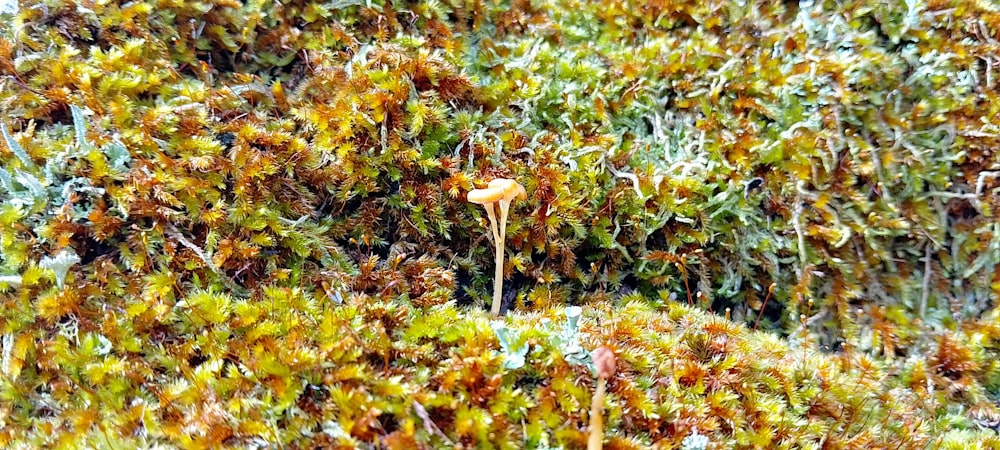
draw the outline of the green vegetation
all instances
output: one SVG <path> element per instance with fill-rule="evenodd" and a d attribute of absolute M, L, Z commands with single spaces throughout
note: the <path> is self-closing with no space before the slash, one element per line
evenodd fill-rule
<path fill-rule="evenodd" d="M 999 8 L 987 1 L 784 1 L 358 0 L 80 2 L 27 0 L 0 7 L 0 448 L 119 448 L 151 447 L 580 448 L 587 444 L 590 405 L 597 385 L 592 350 L 611 348 L 618 368 L 606 381 L 604 444 L 607 448 L 989 448 L 1000 446 L 994 423 L 1000 419 L 1000 195 Z M 527 190 L 527 200 L 513 203 L 506 231 L 502 322 L 488 318 L 495 257 L 488 217 L 466 195 L 496 178 L 513 178 Z"/>

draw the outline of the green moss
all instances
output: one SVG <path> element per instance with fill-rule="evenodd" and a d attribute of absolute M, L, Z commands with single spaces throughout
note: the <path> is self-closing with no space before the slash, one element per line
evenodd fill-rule
<path fill-rule="evenodd" d="M 258 316 L 245 306 L 233 305 L 233 317 L 202 326 L 203 333 L 184 332 L 186 318 L 180 317 L 166 329 L 178 333 L 173 339 L 157 342 L 159 335 L 150 332 L 140 350 L 127 350 L 118 336 L 78 335 L 63 337 L 23 358 L 40 365 L 51 351 L 57 355 L 45 378 L 64 381 L 47 386 L 63 409 L 54 417 L 37 416 L 41 393 L 17 393 L 16 385 L 6 384 L 5 395 L 13 400 L 27 394 L 24 405 L 10 409 L 9 424 L 25 432 L 55 425 L 54 433 L 7 436 L 16 442 L 53 443 L 88 435 L 138 436 L 122 444 L 164 441 L 183 446 L 246 446 L 262 439 L 290 444 L 321 440 L 337 445 L 374 445 L 378 442 L 417 442 L 434 447 L 452 441 L 483 448 L 533 446 L 547 437 L 554 445 L 576 447 L 585 439 L 586 410 L 595 380 L 585 365 L 570 362 L 560 349 L 559 312 L 517 314 L 505 320 L 507 328 L 518 331 L 529 350 L 523 367 L 507 367 L 485 313 L 469 313 L 450 304 L 422 310 L 354 295 L 344 307 L 315 310 L 289 308 L 302 295 L 289 290 L 275 301 L 273 313 Z M 886 367 L 877 364 L 864 371 L 849 370 L 850 360 L 822 355 L 813 348 L 792 349 L 771 335 L 753 332 L 679 304 L 660 312 L 635 302 L 587 309 L 579 335 L 585 347 L 608 345 L 618 354 L 618 373 L 609 383 L 607 440 L 626 446 L 675 445 L 696 428 L 720 446 L 818 446 L 835 432 L 843 442 L 916 446 L 929 440 L 932 420 L 918 425 L 911 416 L 924 414 L 903 390 L 886 397 Z M 209 306 L 211 296 L 197 292 L 184 300 L 189 305 Z M 70 399 L 105 401 L 99 411 L 83 404 L 68 409 Z M 93 414 L 93 427 L 69 426 Z M 875 433 L 869 429 L 871 423 L 883 424 Z M 14 380 L 33 375 L 23 370 Z"/>

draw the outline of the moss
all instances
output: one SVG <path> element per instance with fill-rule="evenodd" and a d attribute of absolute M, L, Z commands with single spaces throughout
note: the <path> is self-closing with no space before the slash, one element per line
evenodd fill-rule
<path fill-rule="evenodd" d="M 507 369 L 485 312 L 470 313 L 451 304 L 421 309 L 354 295 L 340 308 L 311 308 L 301 292 L 271 289 L 279 316 L 253 312 L 270 309 L 270 301 L 232 304 L 232 317 L 205 322 L 193 308 L 207 303 L 206 293 L 192 293 L 170 328 L 176 337 L 157 342 L 166 330 L 147 333 L 141 346 L 130 351 L 120 337 L 60 336 L 25 359 L 44 371 L 33 375 L 52 380 L 44 393 L 20 393 L 10 384 L 5 393 L 26 403 L 10 409 L 8 439 L 35 445 L 102 435 L 123 436 L 120 446 L 163 441 L 182 446 L 245 446 L 261 440 L 300 445 L 318 440 L 340 445 L 374 446 L 381 442 L 417 443 L 434 447 L 450 442 L 482 448 L 535 446 L 547 436 L 553 445 L 579 447 L 586 439 L 586 410 L 596 381 L 587 366 L 570 363 L 557 345 L 561 311 L 513 315 L 505 320 L 529 348 L 524 366 Z M 696 428 L 719 447 L 819 446 L 823 442 L 849 442 L 855 445 L 920 445 L 930 439 L 931 421 L 915 422 L 913 416 L 924 415 L 904 390 L 886 396 L 885 368 L 877 365 L 864 372 L 854 371 L 845 359 L 826 356 L 811 348 L 792 349 L 769 334 L 756 333 L 686 306 L 674 305 L 658 311 L 638 301 L 620 305 L 600 304 L 587 310 L 579 335 L 586 348 L 606 344 L 618 354 L 618 373 L 609 380 L 607 440 L 613 447 L 675 446 Z M 60 410 L 39 416 L 45 398 L 57 399 Z M 81 428 L 78 421 L 88 417 L 94 425 Z M 87 406 L 99 400 L 115 408 Z M 203 331 L 196 334 L 182 331 L 192 326 Z M 52 433 L 34 434 L 52 426 Z"/>

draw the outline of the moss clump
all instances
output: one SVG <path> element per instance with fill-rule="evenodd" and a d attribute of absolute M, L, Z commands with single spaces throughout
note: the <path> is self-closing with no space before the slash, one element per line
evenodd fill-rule
<path fill-rule="evenodd" d="M 76 442 L 118 447 L 167 442 L 184 447 L 252 446 L 260 442 L 279 442 L 286 445 L 407 448 L 461 445 L 479 448 L 536 448 L 543 442 L 567 448 L 581 448 L 586 441 L 587 412 L 596 380 L 586 365 L 569 363 L 558 344 L 564 319 L 560 310 L 509 316 L 505 326 L 517 332 L 517 346 L 528 347 L 524 365 L 508 370 L 488 316 L 449 304 L 423 309 L 356 294 L 338 308 L 322 308 L 301 291 L 271 288 L 268 301 L 235 301 L 221 294 L 197 291 L 186 296 L 171 325 L 130 342 L 130 335 L 112 336 L 78 330 L 76 335 L 57 334 L 42 350 L 30 350 L 14 380 L 49 380 L 40 393 L 19 382 L 6 385 L 4 394 L 9 403 L 5 444 L 47 445 Z M 606 439 L 609 448 L 675 447 L 696 429 L 719 448 L 854 446 L 922 446 L 932 437 L 933 423 L 910 391 L 892 388 L 885 366 L 860 356 L 860 360 L 823 355 L 814 348 L 791 348 L 770 334 L 757 333 L 687 306 L 673 305 L 657 310 L 637 296 L 619 304 L 599 304 L 585 311 L 578 337 L 586 349 L 602 345 L 615 349 L 619 370 L 608 382 Z"/>

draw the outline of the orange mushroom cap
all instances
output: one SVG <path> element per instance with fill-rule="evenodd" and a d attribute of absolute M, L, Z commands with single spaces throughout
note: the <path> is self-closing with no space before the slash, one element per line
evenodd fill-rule
<path fill-rule="evenodd" d="M 474 189 L 468 193 L 467 198 L 469 202 L 479 204 L 484 204 L 497 202 L 505 197 L 503 189 L 493 187 L 489 187 L 485 189 Z"/>
<path fill-rule="evenodd" d="M 503 192 L 503 198 L 506 200 L 510 200 L 516 197 L 523 199 L 526 199 L 526 191 L 523 186 L 512 179 L 501 178 L 499 179 L 495 179 L 489 182 L 488 187 L 491 188 L 500 188 Z"/>
<path fill-rule="evenodd" d="M 603 378 L 607 379 L 614 375 L 616 371 L 616 358 L 613 350 L 605 346 L 602 346 L 594 351 L 592 355 L 594 365 L 599 378 Z"/>

